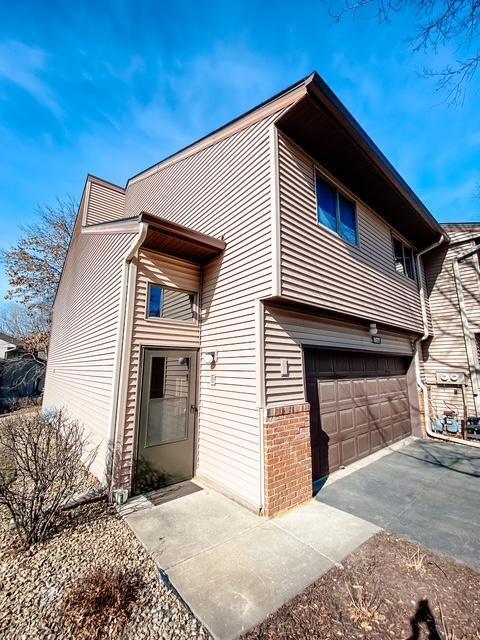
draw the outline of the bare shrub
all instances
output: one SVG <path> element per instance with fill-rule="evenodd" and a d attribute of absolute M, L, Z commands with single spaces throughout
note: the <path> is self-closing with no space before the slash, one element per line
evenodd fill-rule
<path fill-rule="evenodd" d="M 350 599 L 350 606 L 348 607 L 350 618 L 353 622 L 358 622 L 364 631 L 369 631 L 373 628 L 373 624 L 378 624 L 386 618 L 379 611 L 383 601 L 381 594 L 379 585 L 370 586 L 365 584 L 348 584 L 346 581 L 345 585 Z"/>
<path fill-rule="evenodd" d="M 76 421 L 68 418 L 61 410 L 43 413 L 39 411 L 20 413 L 2 419 L 0 423 L 0 505 L 4 505 L 9 512 L 18 534 L 27 546 L 45 540 L 53 526 L 57 512 L 86 486 L 89 476 L 89 469 L 96 455 L 96 449 L 89 450 L 83 427 Z"/>
<path fill-rule="evenodd" d="M 138 573 L 117 568 L 99 566 L 92 569 L 67 590 L 64 597 L 64 623 L 75 631 L 75 637 L 96 640 L 103 637 L 118 637 L 130 616 L 143 582 Z"/>
<path fill-rule="evenodd" d="M 417 547 L 417 549 L 414 554 L 413 554 L 408 558 L 407 565 L 409 567 L 420 573 L 425 573 L 426 570 L 424 562 L 425 563 L 426 554 L 421 553 L 420 547 Z"/>

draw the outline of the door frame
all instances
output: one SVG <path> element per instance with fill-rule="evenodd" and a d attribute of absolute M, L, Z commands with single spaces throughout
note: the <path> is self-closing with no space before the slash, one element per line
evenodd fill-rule
<path fill-rule="evenodd" d="M 139 370 L 137 382 L 137 390 L 135 412 L 135 420 L 134 449 L 132 457 L 132 465 L 130 475 L 130 492 L 133 492 L 138 459 L 141 411 L 143 398 L 145 356 L 147 351 L 171 352 L 180 351 L 190 351 L 196 354 L 195 380 L 193 386 L 194 393 L 193 404 L 195 408 L 193 419 L 193 442 L 192 453 L 193 459 L 192 463 L 193 475 L 195 477 L 196 469 L 196 455 L 198 443 L 198 408 L 200 368 L 198 355 L 200 350 L 199 347 L 185 346 L 164 346 L 144 344 L 140 345 L 139 364 Z"/>

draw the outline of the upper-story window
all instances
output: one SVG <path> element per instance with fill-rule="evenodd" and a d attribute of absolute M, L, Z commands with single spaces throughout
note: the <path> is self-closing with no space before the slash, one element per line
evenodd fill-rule
<path fill-rule="evenodd" d="M 159 318 L 181 322 L 195 322 L 195 294 L 174 289 L 170 289 L 154 284 L 150 284 L 148 291 L 148 303 L 147 314 L 149 318 Z"/>
<path fill-rule="evenodd" d="M 395 268 L 397 272 L 410 278 L 415 281 L 415 273 L 413 252 L 411 248 L 395 237 L 393 239 L 393 246 L 395 258 Z"/>
<path fill-rule="evenodd" d="M 316 177 L 317 213 L 318 222 L 335 232 L 348 242 L 355 245 L 358 245 L 357 218 L 356 207 L 355 202 L 347 198 L 317 172 Z"/>

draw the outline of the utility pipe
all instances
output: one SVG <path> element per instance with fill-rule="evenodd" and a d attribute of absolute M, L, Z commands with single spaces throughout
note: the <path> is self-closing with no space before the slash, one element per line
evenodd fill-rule
<path fill-rule="evenodd" d="M 422 273 L 423 271 L 419 257 L 426 253 L 441 245 L 446 238 L 443 234 L 439 240 L 417 254 L 416 258 L 418 281 L 424 333 L 420 338 L 415 341 L 415 364 L 417 383 L 422 393 L 424 400 L 424 409 L 426 429 L 427 435 L 436 439 L 465 445 L 476 448 L 480 448 L 480 443 L 462 440 L 434 432 L 432 428 L 429 412 L 429 402 L 428 387 L 422 382 L 421 378 L 419 352 L 419 345 L 429 337 L 428 318 L 427 314 Z M 475 249 L 459 257 L 459 261 L 465 259 L 480 249 L 480 244 Z"/>
<path fill-rule="evenodd" d="M 123 258 L 123 263 L 120 296 L 120 305 L 116 344 L 113 375 L 113 382 L 112 399 L 109 420 L 109 428 L 106 463 L 102 483 L 110 493 L 113 475 L 114 465 L 116 430 L 118 414 L 119 391 L 121 379 L 121 375 L 123 360 L 122 356 L 124 343 L 126 338 L 125 331 L 126 318 L 128 310 L 128 292 L 130 284 L 130 264 L 133 258 L 144 241 L 148 230 L 148 224 L 141 221 L 138 233 L 125 254 Z"/>
<path fill-rule="evenodd" d="M 415 364 L 417 383 L 422 393 L 424 401 L 424 410 L 426 431 L 429 436 L 434 437 L 440 436 L 432 430 L 429 412 L 429 402 L 428 389 L 421 379 L 419 352 L 419 347 L 430 335 L 429 330 L 424 287 L 423 269 L 420 259 L 423 255 L 441 245 L 446 237 L 442 234 L 438 240 L 421 251 L 417 253 L 416 258 L 417 275 L 418 281 L 420 302 L 423 325 L 423 335 L 415 341 Z"/>
<path fill-rule="evenodd" d="M 473 249 L 470 249 L 453 260 L 453 267 L 454 277 L 459 305 L 466 350 L 468 368 L 472 389 L 476 416 L 479 415 L 479 392 L 476 368 L 472 344 L 472 338 L 468 321 L 465 304 L 459 264 L 466 259 L 470 257 L 480 250 L 480 245 L 476 245 Z"/>

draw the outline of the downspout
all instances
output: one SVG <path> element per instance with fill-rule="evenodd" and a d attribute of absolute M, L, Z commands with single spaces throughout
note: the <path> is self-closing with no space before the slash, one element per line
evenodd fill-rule
<path fill-rule="evenodd" d="M 107 445 L 107 456 L 102 484 L 110 493 L 114 467 L 116 429 L 118 416 L 119 392 L 120 388 L 123 359 L 122 357 L 124 345 L 126 339 L 125 332 L 126 318 L 128 311 L 128 294 L 130 283 L 130 265 L 132 260 L 145 239 L 148 229 L 148 224 L 141 222 L 138 233 L 125 254 L 123 258 L 123 265 L 121 283 L 119 317 L 114 363 L 112 396 L 109 420 L 109 429 Z"/>
<path fill-rule="evenodd" d="M 480 443 L 470 442 L 447 436 L 434 432 L 431 425 L 429 410 L 429 404 L 428 387 L 421 379 L 419 355 L 419 347 L 430 335 L 429 331 L 423 280 L 423 271 L 420 260 L 421 256 L 441 245 L 446 238 L 442 234 L 438 241 L 429 246 L 417 254 L 416 259 L 417 272 L 419 283 L 419 291 L 424 332 L 422 336 L 415 341 L 415 364 L 417 383 L 422 393 L 424 401 L 424 409 L 426 432 L 428 436 L 437 439 L 480 448 Z M 476 251 L 480 249 L 480 244 L 476 249 L 467 253 L 457 259 L 458 260 L 464 259 Z"/>
<path fill-rule="evenodd" d="M 479 392 L 474 356 L 472 345 L 472 338 L 467 316 L 460 272 L 459 263 L 466 259 L 480 250 L 480 245 L 476 245 L 473 249 L 471 249 L 454 259 L 453 264 L 453 269 L 455 282 L 459 304 L 462 326 L 466 349 L 467 361 L 474 401 L 475 413 L 479 416 L 479 400 L 478 396 Z"/>
<path fill-rule="evenodd" d="M 429 330 L 425 296 L 423 270 L 420 258 L 425 254 L 441 245 L 445 241 L 445 237 L 442 233 L 439 240 L 417 253 L 416 258 L 417 275 L 418 279 L 420 303 L 422 316 L 423 328 L 423 335 L 415 341 L 415 365 L 417 384 L 422 393 L 424 404 L 424 411 L 426 431 L 429 436 L 436 437 L 440 434 L 436 434 L 432 431 L 429 411 L 429 402 L 428 389 L 421 379 L 419 352 L 419 348 L 422 343 L 427 340 L 430 334 Z"/>

